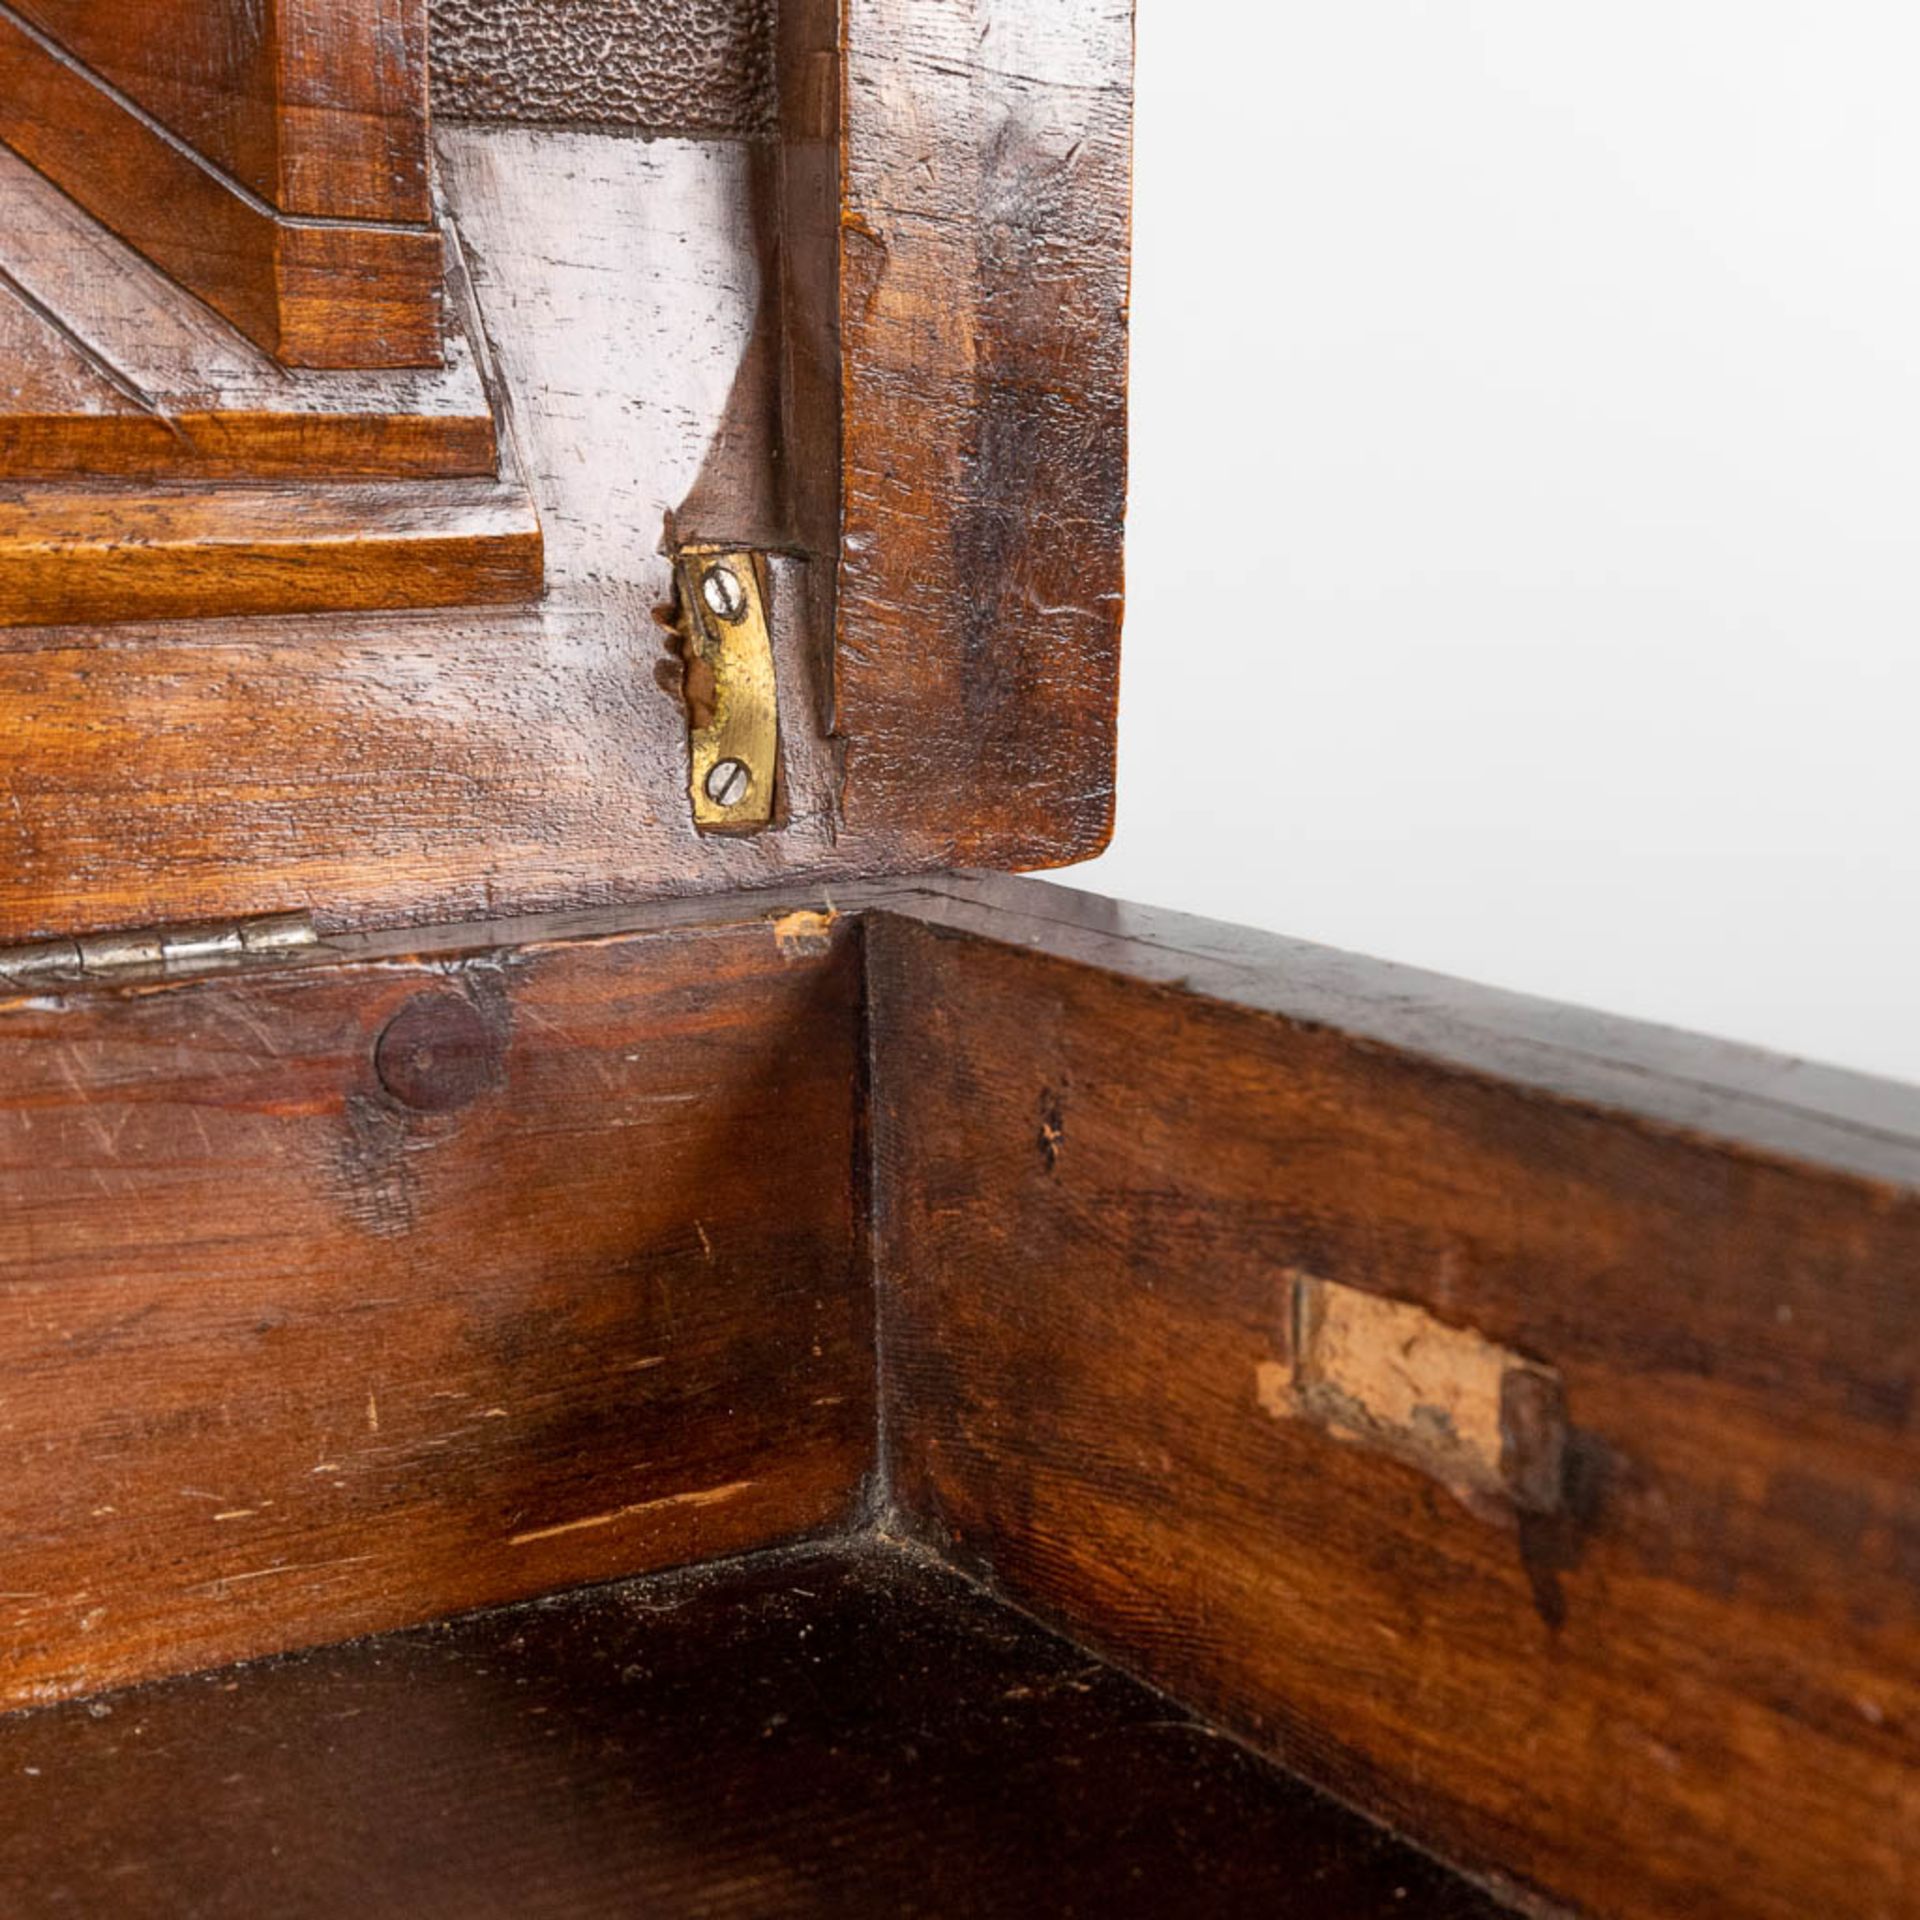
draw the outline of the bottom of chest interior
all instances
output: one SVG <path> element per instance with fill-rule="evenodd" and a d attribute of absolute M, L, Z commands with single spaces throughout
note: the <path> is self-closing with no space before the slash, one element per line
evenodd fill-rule
<path fill-rule="evenodd" d="M 0 1779 L 14 1813 L 0 1830 L 0 1875 L 14 1920 L 50 1915 L 395 1920 L 454 1915 L 519 1920 L 596 1920 L 621 1914 L 1158 1915 L 1171 1911 L 1324 1920 L 1489 1916 L 1497 1907 L 1428 1859 L 915 1553 L 856 1542 L 773 1553 L 33 1712 L 0 1721 Z"/>
<path fill-rule="evenodd" d="M 1633 1920 L 1911 1916 L 1920 1771 L 1920 1093 L 1024 881 L 952 876 L 533 921 L 300 940 L 277 928 L 0 956 L 0 1911 L 15 1916 L 798 1914 L 1466 1914 L 1512 1905 Z"/>

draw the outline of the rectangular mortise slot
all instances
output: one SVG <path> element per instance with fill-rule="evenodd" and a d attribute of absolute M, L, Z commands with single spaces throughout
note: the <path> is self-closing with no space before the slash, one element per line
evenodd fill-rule
<path fill-rule="evenodd" d="M 1420 1306 L 1295 1271 L 1287 1274 L 1289 1359 L 1261 1367 L 1260 1403 L 1276 1417 L 1305 1420 L 1338 1437 L 1418 1466 L 1472 1506 L 1550 1513 L 1560 1504 L 1566 1425 L 1563 1389 L 1559 1374 L 1468 1329 L 1444 1323 Z"/>

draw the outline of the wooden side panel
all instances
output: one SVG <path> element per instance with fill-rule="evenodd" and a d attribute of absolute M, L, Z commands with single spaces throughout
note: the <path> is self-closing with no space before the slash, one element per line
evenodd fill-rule
<path fill-rule="evenodd" d="M 131 990 L 14 999 L 0 1006 L 0 1632 L 0 1705 L 16 1706 L 757 1546 L 846 1519 L 872 1454 L 872 1305 L 855 1257 L 857 938 L 848 927 L 795 943 L 753 924 L 381 958 Z"/>
<path fill-rule="evenodd" d="M 15 0 L 18 12 L 219 168 L 283 212 L 347 219 L 424 223 L 429 219 L 426 0 L 139 0 Z"/>
<path fill-rule="evenodd" d="M 1555 1038 L 1540 1008 L 1278 942 L 1216 940 L 1047 889 L 1004 889 L 1001 906 L 883 915 L 870 925 L 883 1342 L 894 1496 L 937 1537 L 1027 1605 L 1448 1855 L 1599 1915 L 1897 1918 L 1920 1904 L 1920 1095 L 1872 1089 L 1795 1112 L 1790 1065 L 1570 1014 Z M 1494 1343 L 1517 1377 L 1563 1393 L 1564 1449 L 1553 1485 L 1503 1502 L 1501 1434 L 1478 1486 L 1443 1448 L 1417 1459 L 1421 1433 L 1482 1390 L 1408 1391 L 1456 1342 L 1433 1323 Z M 1343 1290 L 1335 1419 L 1299 1417 L 1298 1301 Z M 1687 1131 L 1685 1114 L 1753 1117 L 1752 1138 Z M 1404 1304 L 1369 1320 L 1359 1296 Z"/>
<path fill-rule="evenodd" d="M 843 379 L 843 539 L 839 575 L 837 726 L 847 743 L 846 816 L 853 827 L 910 818 L 960 861 L 1007 866 L 1059 864 L 1095 853 L 1109 834 L 1126 473 L 1125 402 L 1132 48 L 1130 0 L 847 0 L 840 320 Z"/>

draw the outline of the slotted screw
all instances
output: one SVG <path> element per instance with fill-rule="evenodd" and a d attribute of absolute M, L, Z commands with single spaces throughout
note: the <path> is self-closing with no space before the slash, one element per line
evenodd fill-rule
<path fill-rule="evenodd" d="M 752 784 L 750 770 L 737 759 L 726 759 L 716 763 L 711 769 L 705 783 L 707 795 L 714 804 L 724 808 L 736 807 L 745 799 Z"/>
<path fill-rule="evenodd" d="M 712 614 L 730 623 L 739 620 L 746 610 L 746 598 L 741 582 L 732 569 L 724 565 L 715 565 L 706 572 L 702 584 L 702 597 Z"/>

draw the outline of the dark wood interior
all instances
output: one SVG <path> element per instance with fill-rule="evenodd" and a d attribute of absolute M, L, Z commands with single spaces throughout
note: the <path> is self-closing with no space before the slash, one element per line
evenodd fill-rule
<path fill-rule="evenodd" d="M 0 1039 L 0 1915 L 1171 1914 L 1909 1920 L 1920 1882 L 1920 1093 L 985 872 L 1083 860 L 1111 830 L 1125 487 L 1131 9 L 1123 0 L 0 0 Z"/>
<path fill-rule="evenodd" d="M 1479 1920 L 1500 1910 L 1486 1895 L 930 1562 L 882 1543 L 791 1550 L 0 1721 L 0 1771 L 41 1817 L 0 1823 L 0 1879 L 20 1920 L 67 1913 L 332 1920 L 343 1914 L 586 1920 L 644 1912 L 735 1916 L 1104 1913 L 1153 1920 L 1176 1895 L 1185 1912 L 1296 1920 Z"/>
<path fill-rule="evenodd" d="M 1511 1900 L 1606 1914 L 1803 1915 L 1844 1869 L 1861 1915 L 1906 1910 L 1919 1648 L 1910 1293 L 1920 1266 L 1920 1095 L 1024 882 L 970 877 L 773 896 L 418 935 L 370 933 L 235 972 L 152 971 L 109 986 L 22 980 L 10 1005 L 0 1262 L 9 1279 L 9 1702 L 20 1707 L 823 1534 L 937 1557 Z M 1545 1481 L 1463 1485 L 1454 1455 L 1276 1400 L 1269 1377 L 1301 1335 L 1288 1301 L 1299 1273 L 1508 1351 L 1564 1392 L 1565 1444 Z M 162 1696 L 180 1741 L 219 1687 Z M 235 1680 L 275 1727 L 282 1680 Z M 1031 1872 L 1020 1837 L 992 1871 Z"/>

